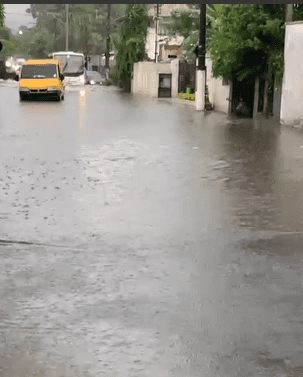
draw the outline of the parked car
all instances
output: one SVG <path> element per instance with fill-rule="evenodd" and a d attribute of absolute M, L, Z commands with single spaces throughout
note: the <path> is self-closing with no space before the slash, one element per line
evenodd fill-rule
<path fill-rule="evenodd" d="M 106 83 L 106 78 L 105 76 L 100 74 L 99 72 L 95 71 L 86 71 L 87 76 L 88 80 L 88 84 L 93 85 L 105 85 Z"/>

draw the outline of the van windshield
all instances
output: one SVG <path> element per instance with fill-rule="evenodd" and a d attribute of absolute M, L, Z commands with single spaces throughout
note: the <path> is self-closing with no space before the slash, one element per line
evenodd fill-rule
<path fill-rule="evenodd" d="M 21 74 L 21 78 L 52 78 L 57 77 L 57 73 L 56 66 L 55 64 L 47 64 L 43 65 L 23 65 L 22 71 Z"/>

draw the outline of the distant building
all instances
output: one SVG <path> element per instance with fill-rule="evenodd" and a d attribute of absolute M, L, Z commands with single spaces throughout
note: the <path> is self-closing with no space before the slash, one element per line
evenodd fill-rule
<path fill-rule="evenodd" d="M 173 37 L 168 35 L 167 27 L 170 21 L 171 13 L 172 11 L 182 9 L 187 9 L 189 5 L 185 4 L 159 4 L 159 15 L 156 23 L 156 18 L 155 17 L 157 8 L 157 4 L 149 4 L 149 15 L 154 17 L 154 22 L 152 26 L 148 30 L 147 40 L 146 45 L 147 55 L 150 60 L 155 60 L 155 50 L 157 54 L 157 61 L 167 62 L 174 58 L 181 57 L 183 53 L 181 46 L 184 38 L 180 36 Z M 156 29 L 156 25 L 157 23 L 157 31 Z"/>
<path fill-rule="evenodd" d="M 105 74 L 106 70 L 105 67 L 106 61 L 105 54 L 101 54 L 103 55 L 91 55 L 89 56 L 90 58 L 88 62 L 88 70 L 97 71 L 102 74 Z M 114 51 L 111 51 L 110 54 L 109 63 L 109 67 L 112 68 L 115 64 Z"/>

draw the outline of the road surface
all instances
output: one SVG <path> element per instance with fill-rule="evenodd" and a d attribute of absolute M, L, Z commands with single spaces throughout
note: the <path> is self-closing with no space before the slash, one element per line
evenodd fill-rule
<path fill-rule="evenodd" d="M 67 90 L 63 102 L 45 101 L 19 102 L 16 83 L 0 82 L 0 206 L 0 279 L 0 334 L 1 338 L 0 375 L 4 377 L 39 376 L 175 377 L 260 376 L 294 377 L 303 374 L 302 251 L 303 136 L 299 130 L 265 128 L 258 132 L 248 125 L 229 122 L 225 114 L 213 112 L 198 112 L 191 106 L 182 105 L 170 99 L 148 99 L 125 94 L 112 87 L 87 87 L 83 90 Z"/>

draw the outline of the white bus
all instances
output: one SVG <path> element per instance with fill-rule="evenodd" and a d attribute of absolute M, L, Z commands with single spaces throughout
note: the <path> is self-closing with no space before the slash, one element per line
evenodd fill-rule
<path fill-rule="evenodd" d="M 86 71 L 85 66 L 85 59 L 84 54 L 67 51 L 62 52 L 54 52 L 48 55 L 52 58 L 61 61 L 61 66 L 62 72 L 64 76 L 64 83 L 67 85 L 83 85 L 87 83 Z"/>

